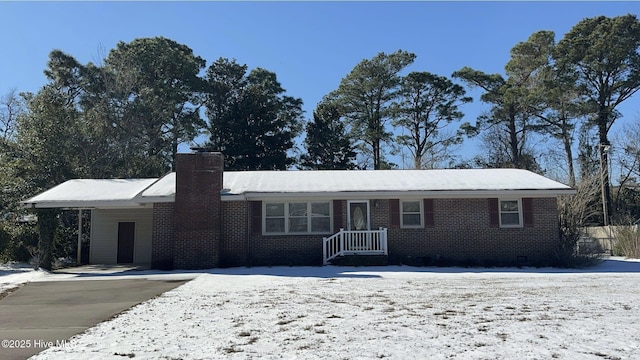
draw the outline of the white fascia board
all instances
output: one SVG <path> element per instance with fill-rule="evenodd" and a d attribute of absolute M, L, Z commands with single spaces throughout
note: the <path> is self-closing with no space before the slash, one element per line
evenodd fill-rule
<path fill-rule="evenodd" d="M 385 199 L 412 198 L 418 197 L 427 198 L 468 198 L 509 197 L 527 197 L 536 198 L 555 197 L 563 195 L 572 195 L 577 192 L 572 189 L 548 189 L 543 190 L 477 190 L 455 191 L 415 191 L 371 192 L 323 192 L 315 193 L 311 192 L 297 193 L 247 193 L 243 195 L 236 195 L 238 198 L 231 199 L 231 196 L 225 196 L 222 200 L 256 200 L 289 199 L 327 199 L 340 200 Z"/>
<path fill-rule="evenodd" d="M 414 198 L 418 197 L 427 198 L 482 198 L 495 197 L 499 198 L 510 197 L 521 197 L 542 198 L 576 194 L 576 190 L 570 189 L 553 189 L 549 190 L 477 190 L 455 191 L 413 191 L 373 192 L 319 192 L 257 193 L 235 194 L 225 194 L 221 195 L 221 201 L 254 201 L 280 199 L 304 199 L 311 200 L 315 199 L 348 200 L 389 199 Z M 175 196 L 168 196 L 164 197 L 144 197 L 136 199 L 139 205 L 154 203 L 166 203 L 175 202 Z"/>
<path fill-rule="evenodd" d="M 46 202 L 24 203 L 24 207 L 29 208 L 49 208 L 72 209 L 84 209 L 107 208 L 139 208 L 148 207 L 147 205 L 136 202 L 128 201 L 98 201 L 94 202 L 90 201 L 62 201 L 58 202 L 52 201 L 44 201 Z"/>

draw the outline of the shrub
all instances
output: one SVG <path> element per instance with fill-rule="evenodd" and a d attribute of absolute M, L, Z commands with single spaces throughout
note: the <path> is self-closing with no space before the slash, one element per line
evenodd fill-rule
<path fill-rule="evenodd" d="M 614 248 L 614 255 L 623 256 L 630 258 L 640 258 L 640 232 L 637 225 L 615 226 L 614 233 L 616 240 Z"/>
<path fill-rule="evenodd" d="M 564 196 L 559 198 L 558 203 L 559 224 L 560 232 L 560 242 L 554 252 L 553 266 L 562 267 L 581 267 L 594 265 L 600 261 L 603 253 L 596 248 L 588 249 L 578 252 L 577 245 L 582 236 L 582 230 L 585 220 L 598 214 L 598 209 L 593 206 L 593 198 L 598 196 L 598 185 L 597 178 L 586 178 L 578 185 L 576 194 L 572 196 Z"/>

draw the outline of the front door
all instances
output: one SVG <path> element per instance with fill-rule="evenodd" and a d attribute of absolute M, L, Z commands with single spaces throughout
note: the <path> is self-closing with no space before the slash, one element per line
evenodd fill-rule
<path fill-rule="evenodd" d="M 117 263 L 133 263 L 134 251 L 135 226 L 135 222 L 118 222 L 118 240 L 117 259 Z"/>
<path fill-rule="evenodd" d="M 345 243 L 346 250 L 356 252 L 369 250 L 371 243 L 371 235 L 368 231 L 370 228 L 370 218 L 369 201 L 348 201 L 348 230 L 353 231 L 348 233 Z"/>
<path fill-rule="evenodd" d="M 348 230 L 369 230 L 370 226 L 369 217 L 370 219 L 369 201 L 349 201 L 348 204 L 349 209 L 348 214 Z"/>

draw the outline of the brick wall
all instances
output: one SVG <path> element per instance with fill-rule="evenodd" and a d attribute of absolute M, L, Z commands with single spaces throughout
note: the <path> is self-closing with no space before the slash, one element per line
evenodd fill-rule
<path fill-rule="evenodd" d="M 221 262 L 222 266 L 268 266 L 285 265 L 289 266 L 298 265 L 322 265 L 322 235 L 268 236 L 263 236 L 261 231 L 253 231 L 252 226 L 253 211 L 249 202 L 241 201 L 225 201 L 223 205 L 223 224 L 222 257 Z"/>
<path fill-rule="evenodd" d="M 223 164 L 223 157 L 221 153 L 198 152 L 187 154 L 176 154 L 176 179 L 174 245 L 174 268 L 186 269 L 211 268 L 220 266 L 220 249 L 222 209 L 220 195 L 222 188 Z"/>
<path fill-rule="evenodd" d="M 153 203 L 153 210 L 152 246 L 151 263 L 151 268 L 168 270 L 173 269 L 174 253 L 174 203 Z"/>
<path fill-rule="evenodd" d="M 553 252 L 559 241 L 559 237 L 556 202 L 556 198 L 533 198 L 533 226 L 521 228 L 491 228 L 489 224 L 488 199 L 434 199 L 434 227 L 419 229 L 389 229 L 388 236 L 390 262 L 395 262 L 423 260 L 429 262 L 446 259 L 458 262 L 463 261 L 480 264 L 516 264 L 520 263 L 537 264 L 549 263 L 552 259 Z M 372 218 L 383 224 L 389 201 L 383 200 L 378 208 L 372 208 Z"/>
<path fill-rule="evenodd" d="M 481 264 L 541 264 L 548 263 L 559 240 L 555 198 L 534 198 L 533 203 L 534 226 L 514 229 L 490 228 L 488 199 L 433 199 L 434 226 L 430 228 L 406 229 L 390 229 L 389 200 L 370 200 L 371 228 L 388 227 L 389 258 L 391 262 L 416 263 L 443 260 Z M 251 231 L 252 210 L 248 202 L 223 202 L 224 217 L 223 266 L 317 265 L 322 263 L 322 235 L 294 236 L 266 236 Z M 346 228 L 347 201 L 342 202 L 342 227 Z"/>
<path fill-rule="evenodd" d="M 556 198 L 533 198 L 532 202 L 533 214 L 533 226 L 513 229 L 490 227 L 488 199 L 433 199 L 434 227 L 411 229 L 390 228 L 390 200 L 370 200 L 371 229 L 382 227 L 388 228 L 389 259 L 391 263 L 432 263 L 442 260 L 456 262 L 467 261 L 473 264 L 542 264 L 550 262 L 559 239 Z M 253 210 L 248 201 L 218 201 L 219 211 L 210 210 L 206 213 L 191 213 L 182 228 L 182 240 L 178 238 L 179 224 L 174 223 L 174 203 L 154 204 L 154 218 L 152 264 L 157 267 L 171 261 L 176 268 L 248 266 L 303 265 L 320 265 L 322 261 L 322 235 L 263 236 L 261 231 L 252 231 Z M 347 201 L 341 201 L 341 223 L 338 227 L 347 228 Z M 206 221 L 211 221 L 215 228 L 201 232 L 196 227 L 206 225 Z M 216 239 L 216 218 L 219 231 Z"/>
<path fill-rule="evenodd" d="M 251 227 L 248 209 L 248 202 L 244 201 L 226 201 L 222 203 L 222 229 L 223 235 L 221 241 L 221 261 L 220 265 L 223 267 L 240 266 L 246 266 L 248 263 L 248 234 Z"/>

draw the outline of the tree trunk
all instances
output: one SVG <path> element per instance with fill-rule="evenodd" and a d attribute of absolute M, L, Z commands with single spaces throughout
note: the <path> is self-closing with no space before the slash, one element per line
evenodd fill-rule
<path fill-rule="evenodd" d="M 601 161 L 601 176 L 603 196 L 603 208 L 604 224 L 609 226 L 611 215 L 611 198 L 610 189 L 609 166 L 609 161 L 608 152 L 610 144 L 607 136 L 608 130 L 607 125 L 608 121 L 608 112 L 601 107 L 598 117 L 598 124 L 599 138 L 600 142 L 598 147 L 599 149 Z"/>
<path fill-rule="evenodd" d="M 53 245 L 55 232 L 58 224 L 57 213 L 57 209 L 38 209 L 36 212 L 38 219 L 38 230 L 39 234 L 38 251 L 38 267 L 47 270 L 52 270 Z"/>
<path fill-rule="evenodd" d="M 512 159 L 512 163 L 515 168 L 520 168 L 520 156 L 518 142 L 516 126 L 516 116 L 512 114 L 510 117 L 508 124 L 508 127 L 510 139 L 510 148 Z"/>
<path fill-rule="evenodd" d="M 171 171 L 174 172 L 176 171 L 175 167 L 175 163 L 176 155 L 178 152 L 178 141 L 177 139 L 173 139 L 172 144 L 172 156 L 171 167 Z"/>
<path fill-rule="evenodd" d="M 380 139 L 374 139 L 373 144 L 373 162 L 374 170 L 380 170 L 381 166 L 380 159 Z"/>
<path fill-rule="evenodd" d="M 571 137 L 569 133 L 568 135 L 567 129 L 563 127 L 562 130 L 562 138 L 565 150 L 565 153 L 568 167 L 569 183 L 570 186 L 575 188 L 576 184 L 575 170 L 574 168 L 572 152 L 572 148 Z"/>
<path fill-rule="evenodd" d="M 414 168 L 417 169 L 422 169 L 422 155 L 420 155 L 416 154 L 414 157 Z"/>

